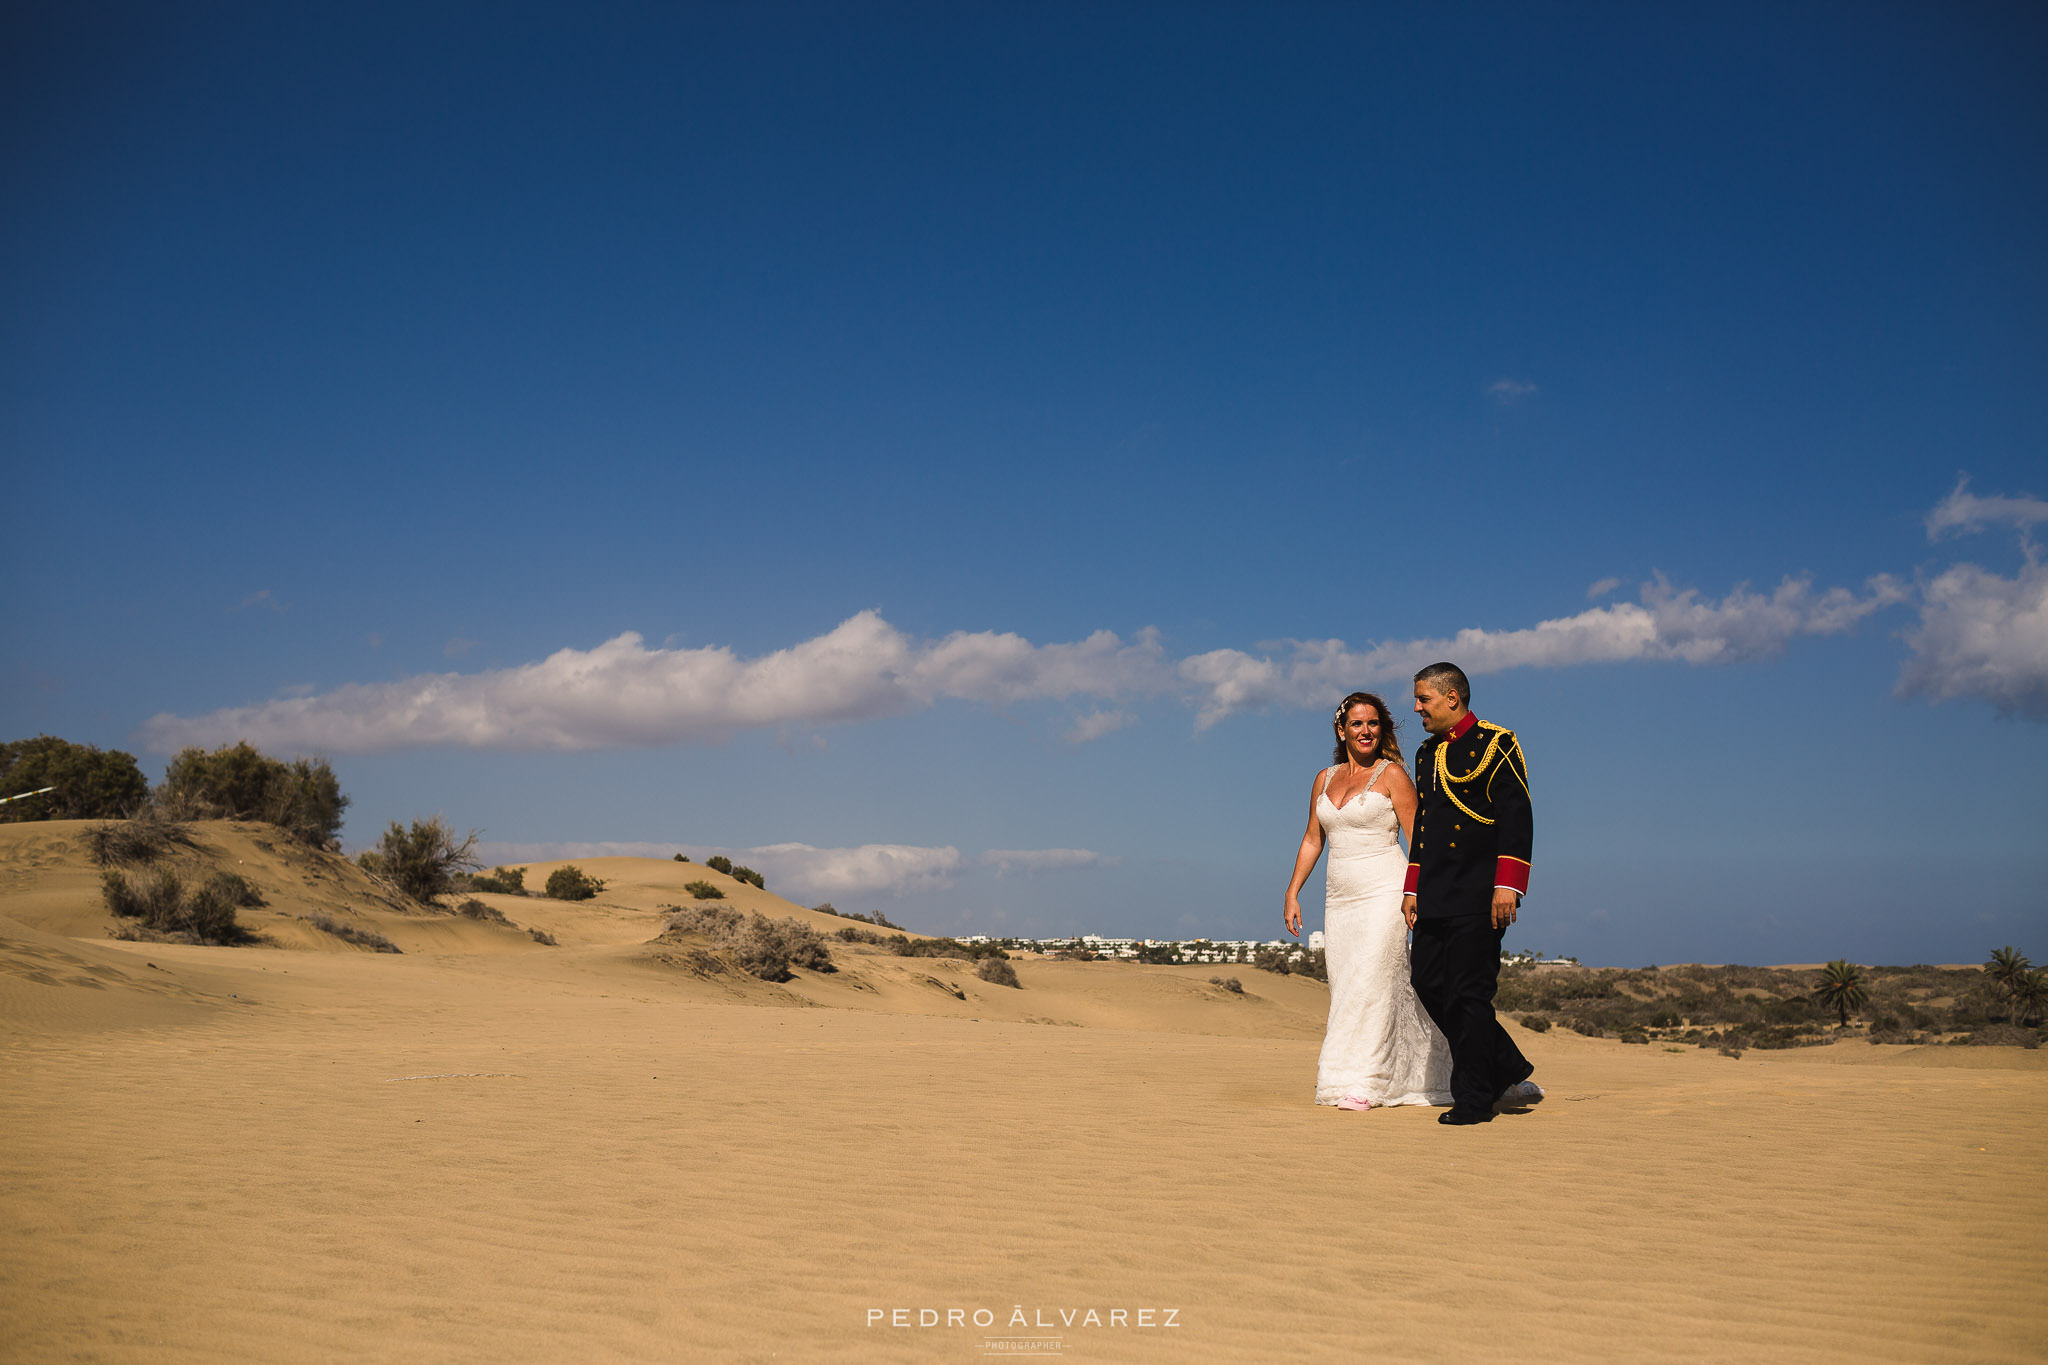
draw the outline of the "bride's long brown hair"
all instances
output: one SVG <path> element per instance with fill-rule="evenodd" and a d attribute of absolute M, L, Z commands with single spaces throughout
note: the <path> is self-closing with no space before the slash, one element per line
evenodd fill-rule
<path fill-rule="evenodd" d="M 1360 691 L 1347 695 L 1336 709 L 1333 722 L 1336 739 L 1333 761 L 1341 764 L 1347 760 L 1348 748 L 1343 736 L 1343 726 L 1351 708 L 1361 704 L 1372 706 L 1380 718 L 1380 729 L 1374 759 L 1387 759 L 1399 765 L 1404 761 L 1394 720 L 1385 702 L 1376 694 Z"/>

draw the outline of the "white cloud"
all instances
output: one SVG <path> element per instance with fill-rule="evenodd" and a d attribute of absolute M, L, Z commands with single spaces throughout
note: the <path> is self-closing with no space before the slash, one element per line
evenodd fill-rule
<path fill-rule="evenodd" d="M 1971 696 L 1988 702 L 2001 713 L 2048 721 L 2048 569 L 2031 559 L 2010 579 L 1969 564 L 1956 565 L 1938 575 L 1923 587 L 1919 626 L 1905 637 L 1911 653 L 1898 682 L 1899 694 L 1941 700 Z"/>
<path fill-rule="evenodd" d="M 1038 645 L 1009 632 L 956 633 L 936 641 L 914 640 L 867 610 L 825 634 L 750 660 L 722 647 L 650 649 L 631 632 L 587 650 L 565 649 L 531 664 L 466 674 L 449 672 L 272 700 L 191 717 L 160 714 L 143 725 L 140 740 L 157 752 L 243 740 L 272 751 L 350 753 L 438 747 L 514 750 L 577 750 L 713 742 L 745 729 L 809 727 L 899 715 L 949 699 L 1000 705 L 1083 697 L 1107 701 L 1166 694 L 1196 708 L 1198 729 L 1246 708 L 1321 705 L 1361 684 L 1404 682 L 1422 664 L 1448 657 L 1472 674 L 1617 662 L 1731 663 L 1773 653 L 1798 636 L 1837 633 L 1909 595 L 1899 581 L 1879 575 L 1858 592 L 1788 578 L 1767 595 L 1742 587 L 1717 600 L 1658 581 L 1645 585 L 1637 602 L 1612 603 L 1514 630 L 1465 629 L 1451 636 L 1375 643 L 1356 651 L 1341 640 L 1291 642 L 1255 653 L 1225 648 L 1173 661 L 1151 629 L 1127 643 L 1105 630 L 1078 642 Z M 1067 738 L 1084 743 L 1129 722 L 1127 713 L 1108 707 L 1074 721 Z"/>
<path fill-rule="evenodd" d="M 739 729 L 866 720 L 908 712 L 947 698 L 1001 704 L 1084 695 L 1109 697 L 1168 689 L 1173 677 L 1155 632 L 1145 631 L 1130 645 L 1106 630 L 1072 644 L 1034 645 L 1016 634 L 959 632 L 929 644 L 914 641 L 868 610 L 821 636 L 749 661 L 722 647 L 649 649 L 630 631 L 588 650 L 564 649 L 534 663 L 470 674 L 436 673 L 383 684 L 350 684 L 318 696 L 279 699 L 192 717 L 157 715 L 143 725 L 143 739 L 158 752 L 246 739 L 259 747 L 344 753 L 443 746 L 494 749 L 559 750 L 649 746 L 720 739 Z"/>
<path fill-rule="evenodd" d="M 1797 636 L 1839 633 L 1876 610 L 1908 599 L 1905 587 L 1887 575 L 1871 579 L 1861 595 L 1839 587 L 1816 593 L 1808 580 L 1787 578 L 1767 597 L 1742 586 L 1718 601 L 1703 599 L 1696 590 L 1673 590 L 1660 579 L 1643 587 L 1640 602 L 1615 604 L 1513 630 L 1465 629 L 1449 637 L 1382 643 L 1357 652 L 1338 640 L 1294 642 L 1291 656 L 1277 659 L 1224 649 L 1183 660 L 1179 671 L 1199 697 L 1198 727 L 1205 728 L 1239 709 L 1272 705 L 1317 705 L 1368 682 L 1405 681 L 1424 664 L 1450 658 L 1475 677 L 1521 667 L 1556 668 L 1599 663 L 1634 662 L 1732 663 L 1776 652 Z"/>
<path fill-rule="evenodd" d="M 1095 867 L 1111 867 L 1119 865 L 1121 859 L 1085 849 L 1056 848 L 1035 850 L 989 850 L 980 855 L 980 862 L 1002 874 L 1014 871 L 1029 873 Z"/>
<path fill-rule="evenodd" d="M 1588 587 L 1586 595 L 1587 600 L 1596 600 L 1607 595 L 1622 586 L 1623 580 L 1617 577 L 1610 576 L 1599 579 Z"/>
<path fill-rule="evenodd" d="M 1118 710 L 1106 711 L 1099 710 L 1076 718 L 1062 737 L 1069 743 L 1077 745 L 1087 744 L 1126 726 L 1135 719 L 1130 713 Z"/>
<path fill-rule="evenodd" d="M 1987 524 L 2011 525 L 2023 532 L 2031 526 L 2048 520 L 2048 500 L 2025 496 L 2017 497 L 1998 495 L 1983 497 L 1968 493 L 1968 477 L 1963 476 L 1948 496 L 1928 514 L 1925 522 L 1928 539 L 1935 542 L 1952 533 L 1977 531 Z"/>
<path fill-rule="evenodd" d="M 1501 378 L 1490 384 L 1487 389 L 1489 396 L 1502 405 L 1512 406 L 1539 392 L 1538 386 L 1534 383 L 1507 378 Z"/>

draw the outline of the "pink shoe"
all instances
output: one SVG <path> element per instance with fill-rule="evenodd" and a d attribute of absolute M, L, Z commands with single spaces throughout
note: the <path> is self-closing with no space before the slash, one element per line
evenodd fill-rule
<path fill-rule="evenodd" d="M 1341 1110 L 1356 1111 L 1368 1111 L 1375 1106 L 1369 1098 L 1350 1096 L 1341 1099 L 1336 1103 L 1335 1107 Z"/>

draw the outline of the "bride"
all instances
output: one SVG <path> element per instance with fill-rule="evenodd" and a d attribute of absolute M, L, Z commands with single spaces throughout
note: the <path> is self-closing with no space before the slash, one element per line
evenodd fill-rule
<path fill-rule="evenodd" d="M 1335 709 L 1336 764 L 1320 772 L 1313 782 L 1311 812 L 1283 904 L 1287 931 L 1298 938 L 1303 921 L 1297 895 L 1328 842 L 1330 855 L 1326 879 L 1325 948 L 1331 1004 L 1318 1069 L 1315 1103 L 1356 1111 L 1391 1105 L 1449 1105 L 1450 1057 L 1445 1039 L 1424 1011 L 1410 983 L 1407 930 L 1400 908 L 1407 861 L 1395 834 L 1411 837 L 1417 802 L 1415 787 L 1404 769 L 1393 720 L 1383 700 L 1371 693 L 1353 692 Z"/>

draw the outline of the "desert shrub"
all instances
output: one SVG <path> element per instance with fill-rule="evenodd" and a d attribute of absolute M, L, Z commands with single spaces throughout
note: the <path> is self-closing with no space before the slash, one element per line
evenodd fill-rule
<path fill-rule="evenodd" d="M 591 899 L 603 891 L 606 884 L 602 879 L 591 877 L 574 865 L 563 865 L 550 874 L 545 885 L 545 895 L 550 898 L 567 901 L 581 901 Z"/>
<path fill-rule="evenodd" d="M 703 880 L 696 880 L 685 884 L 684 889 L 690 893 L 693 898 L 700 900 L 724 899 L 724 892 L 714 884 Z"/>
<path fill-rule="evenodd" d="M 705 865 L 716 871 L 729 875 L 733 873 L 733 865 L 730 859 L 720 855 L 713 855 L 705 860 Z"/>
<path fill-rule="evenodd" d="M 265 901 L 258 889 L 242 875 L 230 872 L 222 872 L 215 874 L 212 881 L 222 895 L 228 899 L 229 903 L 239 908 L 251 908 L 263 906 Z"/>
<path fill-rule="evenodd" d="M 743 865 L 734 865 L 730 870 L 730 874 L 733 878 L 742 882 L 751 884 L 760 889 L 765 889 L 765 879 L 761 873 Z"/>
<path fill-rule="evenodd" d="M 145 929 L 203 944 L 235 944 L 250 938 L 237 922 L 236 909 L 240 878 L 214 877 L 195 887 L 187 888 L 175 872 L 166 868 L 136 884 L 112 869 L 103 872 L 102 889 L 107 908 L 118 917 L 138 920 Z"/>
<path fill-rule="evenodd" d="M 480 900 L 472 898 L 463 901 L 455 909 L 459 915 L 483 922 L 511 927 L 511 921 L 501 912 Z"/>
<path fill-rule="evenodd" d="M 1973 1031 L 1968 1038 L 1969 1045 L 2017 1046 L 2029 1049 L 2038 1049 L 2041 1041 L 2038 1031 L 2001 1023 L 1992 1025 Z"/>
<path fill-rule="evenodd" d="M 48 787 L 57 789 L 26 799 L 0 803 L 0 822 L 19 822 L 52 819 L 119 819 L 144 804 L 149 788 L 132 754 L 74 743 L 43 734 L 30 739 L 0 743 L 0 799 Z"/>
<path fill-rule="evenodd" d="M 896 955 L 907 957 L 939 957 L 975 960 L 988 958 L 1007 959 L 1007 953 L 993 944 L 969 944 L 945 937 L 914 939 L 904 935 L 893 935 L 880 940 Z"/>
<path fill-rule="evenodd" d="M 1241 980 L 1235 977 L 1228 978 L 1212 976 L 1209 980 L 1210 984 L 1216 985 L 1229 992 L 1240 995 L 1245 992 Z"/>
<path fill-rule="evenodd" d="M 1585 1036 L 1598 1038 L 1605 1036 L 1605 1031 L 1599 1024 L 1584 1020 L 1570 1020 L 1569 1025 L 1573 1030 Z"/>
<path fill-rule="evenodd" d="M 1650 1041 L 1646 1032 L 1640 1029 L 1630 1029 L 1622 1032 L 1619 1036 L 1619 1041 L 1625 1044 L 1647 1045 Z"/>
<path fill-rule="evenodd" d="M 885 942 L 885 936 L 871 931 L 847 925 L 835 931 L 833 936 L 844 941 L 871 944 L 879 944 Z"/>
<path fill-rule="evenodd" d="M 1532 1031 L 1540 1033 L 1549 1031 L 1551 1024 L 1551 1020 L 1541 1014 L 1525 1014 L 1519 1018 L 1522 1026 Z"/>
<path fill-rule="evenodd" d="M 1013 965 L 1004 957 L 985 957 L 977 964 L 976 974 L 981 980 L 997 985 L 1021 989 L 1021 985 Z"/>
<path fill-rule="evenodd" d="M 473 874 L 469 879 L 469 890 L 498 894 L 525 896 L 529 894 L 524 883 L 525 868 L 516 867 L 510 868 L 500 866 L 487 873 Z"/>
<path fill-rule="evenodd" d="M 323 849 L 336 848 L 345 808 L 350 804 L 325 758 L 298 758 L 288 762 L 272 759 L 243 742 L 208 752 L 194 747 L 183 750 L 170 762 L 160 794 L 168 807 L 191 814 L 264 821 L 282 828 L 304 843 Z"/>
<path fill-rule="evenodd" d="M 855 912 L 839 911 L 828 902 L 817 908 L 844 918 L 874 925 L 881 928 L 900 929 L 901 927 L 888 920 L 880 910 L 870 914 Z"/>
<path fill-rule="evenodd" d="M 360 852 L 354 861 L 359 868 L 372 876 L 382 878 L 385 873 L 385 863 L 380 853 L 373 849 Z"/>
<path fill-rule="evenodd" d="M 408 829 L 393 820 L 376 846 L 377 873 L 405 894 L 423 903 L 454 889 L 455 875 L 477 868 L 473 851 L 479 835 L 473 830 L 459 840 L 450 826 L 438 815 L 424 820 L 414 820 Z"/>
<path fill-rule="evenodd" d="M 823 913 L 836 916 L 840 913 L 830 901 L 826 901 L 812 907 L 814 912 Z"/>
<path fill-rule="evenodd" d="M 683 853 L 679 852 L 673 855 L 673 860 L 680 863 L 688 863 L 690 860 Z"/>
<path fill-rule="evenodd" d="M 1293 974 L 1306 976 L 1318 981 L 1327 982 L 1327 962 L 1324 950 L 1317 949 L 1309 951 L 1299 960 L 1290 963 L 1290 969 Z"/>
<path fill-rule="evenodd" d="M 762 980 L 789 981 L 792 967 L 828 973 L 836 970 L 823 936 L 810 926 L 791 918 L 770 920 L 758 914 L 743 915 L 735 910 L 712 906 L 679 908 L 671 914 L 666 934 L 693 933 L 704 935 L 730 954 L 737 965 Z"/>
<path fill-rule="evenodd" d="M 299 918 L 321 931 L 349 943 L 368 948 L 377 953 L 401 953 L 401 949 L 387 937 L 373 930 L 363 929 L 333 918 L 323 912 L 315 912 Z"/>
<path fill-rule="evenodd" d="M 185 823 L 167 818 L 154 804 L 144 803 L 131 819 L 95 826 L 86 831 L 85 839 L 88 853 L 96 864 L 103 867 L 116 863 L 152 861 L 178 845 L 191 846 L 193 839 Z"/>
<path fill-rule="evenodd" d="M 553 934 L 539 928 L 529 927 L 526 931 L 532 940 L 546 946 L 559 946 Z"/>

